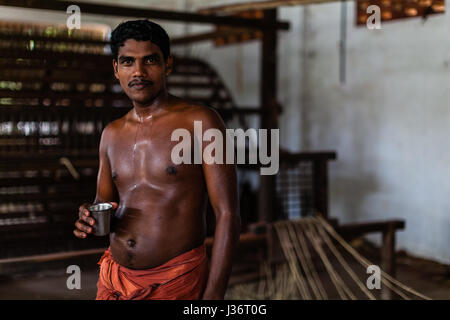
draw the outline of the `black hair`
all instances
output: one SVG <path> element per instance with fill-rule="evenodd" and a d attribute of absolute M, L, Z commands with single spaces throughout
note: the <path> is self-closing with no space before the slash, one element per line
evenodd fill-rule
<path fill-rule="evenodd" d="M 118 56 L 119 47 L 124 45 L 124 42 L 129 39 L 133 39 L 139 41 L 150 41 L 159 47 L 163 54 L 165 62 L 170 55 L 170 40 L 166 31 L 158 24 L 148 20 L 136 20 L 132 21 L 127 21 L 120 24 L 112 31 L 110 44 L 112 53 L 114 60 L 117 60 Z"/>

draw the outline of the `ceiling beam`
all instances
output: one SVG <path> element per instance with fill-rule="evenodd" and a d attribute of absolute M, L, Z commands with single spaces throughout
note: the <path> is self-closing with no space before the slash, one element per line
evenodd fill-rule
<path fill-rule="evenodd" d="M 77 1 L 33 0 L 0 0 L 0 6 L 7 6 L 28 8 L 50 10 L 66 13 L 67 8 L 71 5 L 76 5 L 80 7 L 82 13 L 123 17 L 141 17 L 164 20 L 188 23 L 200 23 L 231 26 L 252 29 L 257 29 L 261 30 L 272 29 L 289 30 L 289 23 L 277 21 L 273 24 L 268 24 L 261 20 L 257 19 L 249 19 L 226 16 L 218 16 L 176 11 L 150 9 L 135 7 L 116 6 L 100 4 L 89 3 Z"/>
<path fill-rule="evenodd" d="M 209 32 L 198 34 L 184 36 L 171 39 L 171 45 L 183 45 L 190 44 L 195 42 L 199 42 L 212 40 L 224 35 L 224 32 L 216 31 L 211 31 L 213 32 Z"/>
<path fill-rule="evenodd" d="M 171 45 L 183 45 L 190 44 L 196 42 L 208 41 L 212 40 L 216 40 L 217 38 L 233 36 L 239 36 L 247 31 L 244 29 L 238 29 L 232 28 L 234 29 L 220 30 L 190 35 L 173 38 L 171 40 Z M 255 39 L 250 39 L 253 40 Z"/>
<path fill-rule="evenodd" d="M 225 13 L 233 13 L 242 11 L 253 10 L 264 10 L 273 9 L 282 6 L 304 5 L 311 4 L 315 4 L 332 2 L 341 1 L 339 0 L 270 0 L 266 1 L 257 1 L 225 5 L 203 8 L 196 12 L 204 14 Z"/>

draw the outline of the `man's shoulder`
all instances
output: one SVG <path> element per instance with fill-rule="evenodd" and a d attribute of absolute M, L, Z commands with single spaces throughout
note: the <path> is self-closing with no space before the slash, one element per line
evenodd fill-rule
<path fill-rule="evenodd" d="M 186 100 L 180 100 L 180 102 L 174 110 L 178 114 L 188 121 L 204 121 L 210 123 L 218 123 L 222 121 L 220 116 L 218 112 L 214 108 L 193 102 Z"/>
<path fill-rule="evenodd" d="M 103 130 L 103 135 L 109 135 L 113 134 L 119 130 L 123 126 L 126 121 L 126 119 L 127 115 L 124 115 L 124 116 L 118 119 L 112 121 L 105 126 Z"/>

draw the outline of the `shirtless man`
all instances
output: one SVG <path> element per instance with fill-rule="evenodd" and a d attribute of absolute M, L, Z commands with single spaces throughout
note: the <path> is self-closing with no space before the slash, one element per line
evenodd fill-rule
<path fill-rule="evenodd" d="M 236 167 L 230 164 L 174 164 L 171 159 L 171 151 L 178 141 L 171 141 L 171 133 L 178 128 L 186 128 L 193 138 L 194 121 L 202 121 L 203 130 L 214 128 L 219 129 L 225 137 L 225 126 L 219 115 L 212 109 L 190 103 L 169 94 L 166 87 L 166 79 L 172 69 L 168 34 L 158 25 L 147 20 L 124 22 L 113 31 L 111 39 L 114 73 L 128 97 L 132 100 L 134 108 L 123 117 L 107 125 L 103 131 L 99 149 L 99 168 L 95 202 L 111 202 L 115 209 L 110 236 L 110 246 L 101 261 L 97 299 L 124 298 L 149 299 L 223 299 L 231 269 L 233 252 L 239 238 L 240 222 L 238 203 Z M 205 258 L 199 256 L 205 249 L 200 250 L 206 237 L 206 211 L 208 196 L 214 210 L 216 226 L 209 268 Z M 79 218 L 76 222 L 75 237 L 88 238 L 95 221 L 88 212 L 89 203 L 79 207 Z M 135 274 L 140 276 L 144 273 L 152 274 L 144 284 L 139 284 L 137 294 Z M 175 265 L 187 265 L 195 260 L 204 261 L 183 269 L 193 269 L 189 272 L 175 270 Z M 180 293 L 189 281 L 192 282 L 191 293 Z M 153 276 L 163 270 L 171 270 L 172 276 Z M 164 288 L 166 283 L 173 286 L 166 295 Z M 109 267 L 103 261 L 107 253 L 109 258 Z M 121 285 L 129 280 L 129 285 Z"/>

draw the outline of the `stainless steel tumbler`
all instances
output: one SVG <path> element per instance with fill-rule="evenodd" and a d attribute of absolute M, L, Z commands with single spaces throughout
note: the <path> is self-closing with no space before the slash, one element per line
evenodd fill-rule
<path fill-rule="evenodd" d="M 106 235 L 110 233 L 110 225 L 112 210 L 112 205 L 109 203 L 98 203 L 89 207 L 88 209 L 92 215 L 96 222 L 92 227 L 94 232 L 91 234 L 98 236 L 102 236 Z"/>

